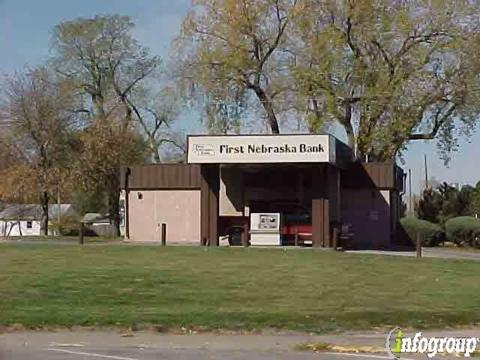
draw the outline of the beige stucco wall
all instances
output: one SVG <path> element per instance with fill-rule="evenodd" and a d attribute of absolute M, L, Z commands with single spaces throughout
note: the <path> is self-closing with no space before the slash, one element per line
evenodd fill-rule
<path fill-rule="evenodd" d="M 236 168 L 225 167 L 220 169 L 220 180 L 219 203 L 219 210 L 220 216 L 243 216 L 244 204 L 244 178 L 242 169 Z"/>
<path fill-rule="evenodd" d="M 157 190 L 141 191 L 133 190 L 129 192 L 129 240 L 134 241 L 161 241 L 161 223 L 167 223 L 167 243 L 193 243 L 198 244 L 200 241 L 200 190 Z"/>

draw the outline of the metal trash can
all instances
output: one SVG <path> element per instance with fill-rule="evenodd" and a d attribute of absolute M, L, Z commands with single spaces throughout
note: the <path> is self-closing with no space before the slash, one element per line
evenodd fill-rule
<path fill-rule="evenodd" d="M 244 231 L 243 227 L 239 226 L 232 226 L 232 227 L 228 229 L 228 241 L 230 246 L 241 246 L 242 244 L 243 231 Z"/>

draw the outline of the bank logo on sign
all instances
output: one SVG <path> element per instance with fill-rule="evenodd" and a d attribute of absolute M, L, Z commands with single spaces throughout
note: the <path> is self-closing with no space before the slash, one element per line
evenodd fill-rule
<path fill-rule="evenodd" d="M 480 339 L 473 337 L 424 337 L 421 332 L 417 332 L 413 337 L 409 337 L 405 336 L 402 330 L 397 327 L 389 332 L 386 339 L 386 350 L 392 359 L 400 359 L 402 353 L 415 353 L 426 354 L 428 358 L 432 358 L 438 354 L 455 354 L 458 356 L 470 357 L 475 351 Z"/>
<path fill-rule="evenodd" d="M 193 151 L 196 155 L 201 156 L 214 156 L 215 154 L 215 150 L 214 146 L 207 144 L 194 144 L 193 147 Z"/>

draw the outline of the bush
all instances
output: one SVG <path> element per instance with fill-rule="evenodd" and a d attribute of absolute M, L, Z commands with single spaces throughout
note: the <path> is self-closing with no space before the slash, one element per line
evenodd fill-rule
<path fill-rule="evenodd" d="M 422 246 L 431 247 L 436 246 L 445 241 L 445 233 L 439 225 L 432 223 L 428 221 L 419 219 L 412 217 L 407 217 L 400 220 L 401 225 L 404 229 L 411 241 L 415 246 L 416 242 L 417 234 L 420 234 L 422 241 Z"/>
<path fill-rule="evenodd" d="M 64 216 L 60 218 L 60 224 L 57 219 L 51 220 L 50 225 L 50 230 L 57 234 L 64 236 L 75 236 L 79 235 L 79 221 L 80 221 L 77 217 L 73 216 Z"/>
<path fill-rule="evenodd" d="M 460 217 L 452 218 L 445 223 L 446 234 L 448 240 L 453 242 L 459 246 L 470 246 L 480 248 L 480 220 L 470 216 L 462 216 Z"/>

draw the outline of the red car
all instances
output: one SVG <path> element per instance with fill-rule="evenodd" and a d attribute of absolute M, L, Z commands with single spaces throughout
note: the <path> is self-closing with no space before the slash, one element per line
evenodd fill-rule
<path fill-rule="evenodd" d="M 305 241 L 311 241 L 312 237 L 312 219 L 310 210 L 303 206 L 297 203 L 287 202 L 274 202 L 269 205 L 270 212 L 277 212 L 281 214 L 282 222 L 280 232 L 282 236 L 282 245 L 295 245 L 295 237 L 297 234 L 299 243 L 305 243 Z"/>

